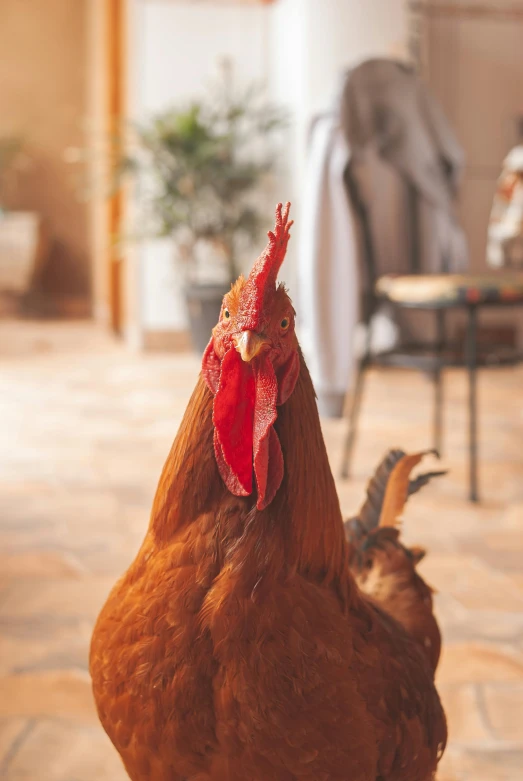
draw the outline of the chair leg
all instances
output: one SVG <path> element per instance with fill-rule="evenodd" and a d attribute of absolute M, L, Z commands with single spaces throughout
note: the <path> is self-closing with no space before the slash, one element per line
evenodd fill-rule
<path fill-rule="evenodd" d="M 466 360 L 468 372 L 469 384 L 469 458 L 470 482 L 469 495 L 472 502 L 479 502 L 478 487 L 478 474 L 477 465 L 478 459 L 477 436 L 477 308 L 471 305 L 468 310 L 468 322 L 466 346 Z"/>
<path fill-rule="evenodd" d="M 437 323 L 436 359 L 438 363 L 433 375 L 434 383 L 434 405 L 433 428 L 433 448 L 441 455 L 442 453 L 443 425 L 443 404 L 444 400 L 443 391 L 443 371 L 441 363 L 442 354 L 445 343 L 445 313 L 443 309 L 436 311 Z"/>
<path fill-rule="evenodd" d="M 348 417 L 348 429 L 344 445 L 341 469 L 341 477 L 345 479 L 349 477 L 352 462 L 352 458 L 357 431 L 366 371 L 369 363 L 369 358 L 366 353 L 359 362 Z"/>
<path fill-rule="evenodd" d="M 434 407 L 433 430 L 433 447 L 441 457 L 442 454 L 442 423 L 443 401 L 443 376 L 441 368 L 435 370 L 434 375 Z"/>

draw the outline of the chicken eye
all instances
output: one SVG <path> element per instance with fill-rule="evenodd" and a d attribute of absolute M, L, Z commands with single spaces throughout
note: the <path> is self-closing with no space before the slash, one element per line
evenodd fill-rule
<path fill-rule="evenodd" d="M 282 330 L 286 330 L 289 328 L 290 322 L 289 318 L 288 317 L 284 317 L 286 318 L 283 318 L 280 324 L 280 326 Z"/>
<path fill-rule="evenodd" d="M 223 315 L 225 319 L 229 319 L 230 317 L 230 313 L 228 309 L 225 309 L 224 311 L 224 315 Z"/>

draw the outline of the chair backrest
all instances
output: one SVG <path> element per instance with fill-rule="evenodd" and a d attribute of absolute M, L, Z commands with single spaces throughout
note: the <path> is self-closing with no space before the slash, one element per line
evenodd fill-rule
<path fill-rule="evenodd" d="M 380 275 L 378 271 L 369 211 L 360 193 L 356 179 L 353 175 L 352 167 L 349 163 L 345 172 L 345 183 L 351 203 L 353 211 L 357 218 L 361 241 L 361 264 L 365 279 L 362 289 L 362 302 L 364 319 L 369 320 L 376 308 L 376 299 L 375 292 L 376 284 Z M 421 249 L 418 207 L 418 198 L 414 186 L 408 182 L 407 190 L 408 207 L 407 211 L 409 222 L 408 232 L 409 238 L 409 252 L 407 273 L 412 274 L 422 273 L 421 262 Z"/>

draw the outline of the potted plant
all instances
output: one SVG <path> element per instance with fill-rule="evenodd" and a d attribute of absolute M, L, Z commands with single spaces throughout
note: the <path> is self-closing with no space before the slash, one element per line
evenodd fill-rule
<path fill-rule="evenodd" d="M 275 157 L 270 141 L 286 122 L 282 111 L 264 101 L 260 89 L 254 85 L 237 94 L 232 88 L 227 76 L 217 87 L 209 91 L 204 99 L 180 108 L 173 108 L 152 119 L 148 125 L 138 128 L 135 148 L 127 155 L 123 164 L 123 171 L 140 172 L 141 201 L 146 211 L 146 223 L 151 223 L 153 235 L 174 237 L 178 260 L 185 276 L 185 294 L 193 344 L 199 351 L 203 351 L 218 317 L 223 296 L 239 273 L 238 252 L 254 239 L 264 218 L 255 200 L 256 190 L 261 181 L 272 169 Z"/>
<path fill-rule="evenodd" d="M 27 293 L 32 283 L 38 262 L 43 260 L 45 247 L 42 222 L 40 216 L 33 212 L 8 209 L 6 203 L 13 200 L 11 196 L 19 174 L 29 164 L 23 153 L 21 140 L 14 136 L 0 137 L 0 310 L 11 314 L 18 312 L 21 297 Z"/>

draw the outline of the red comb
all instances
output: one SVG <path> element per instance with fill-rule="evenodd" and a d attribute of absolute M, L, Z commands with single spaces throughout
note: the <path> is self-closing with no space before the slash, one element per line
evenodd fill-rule
<path fill-rule="evenodd" d="M 255 330 L 262 327 L 263 316 L 266 298 L 276 287 L 277 276 L 284 259 L 293 221 L 288 221 L 288 217 L 291 203 L 287 202 L 284 208 L 280 202 L 276 208 L 275 223 L 274 231 L 268 231 L 269 241 L 265 249 L 253 266 L 242 292 L 240 303 L 240 310 L 243 330 Z"/>

